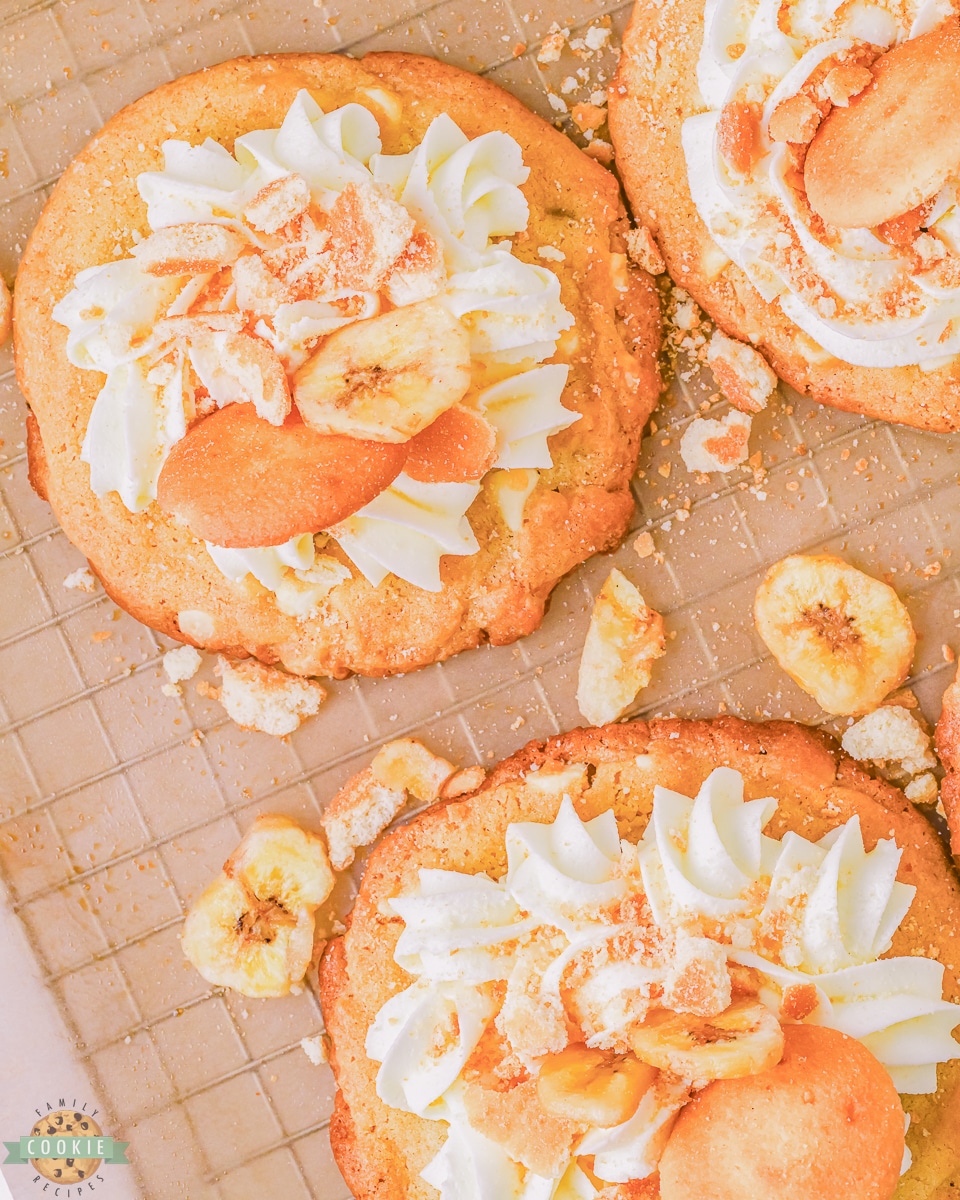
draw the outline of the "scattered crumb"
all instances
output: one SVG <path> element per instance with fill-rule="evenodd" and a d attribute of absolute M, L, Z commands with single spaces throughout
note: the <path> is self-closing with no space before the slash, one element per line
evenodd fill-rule
<path fill-rule="evenodd" d="M 952 647 L 945 643 L 941 645 L 941 650 L 944 661 L 948 663 L 952 663 L 956 661 L 956 655 Z"/>
<path fill-rule="evenodd" d="M 537 61 L 542 64 L 549 64 L 559 61 L 565 44 L 569 36 L 568 30 L 559 28 L 555 23 L 548 34 L 543 40 L 541 47 L 537 55 Z"/>
<path fill-rule="evenodd" d="M 752 414 L 762 411 L 777 388 L 777 376 L 760 353 L 750 346 L 729 337 L 717 329 L 711 337 L 707 349 L 706 359 L 723 393 L 733 406 L 742 412 Z"/>
<path fill-rule="evenodd" d="M 584 153 L 600 162 L 605 166 L 611 165 L 614 160 L 614 146 L 609 142 L 599 138 L 594 138 L 584 149 Z"/>
<path fill-rule="evenodd" d="M 310 1037 L 301 1038 L 300 1045 L 310 1062 L 318 1066 L 329 1062 L 328 1053 L 323 1034 Z"/>
<path fill-rule="evenodd" d="M 202 656 L 197 649 L 189 645 L 184 645 L 166 652 L 163 656 L 162 661 L 163 669 L 169 681 L 174 684 L 190 679 L 196 674 L 202 663 Z"/>
<path fill-rule="evenodd" d="M 934 804 L 938 799 L 938 784 L 935 776 L 930 773 L 923 773 L 912 780 L 904 787 L 904 793 L 908 800 L 914 803 L 927 804 Z"/>
<path fill-rule="evenodd" d="M 606 46 L 611 36 L 611 29 L 598 25 L 594 25 L 587 29 L 583 39 L 589 49 L 594 51 L 598 51 Z"/>
<path fill-rule="evenodd" d="M 219 700 L 221 695 L 221 689 L 212 685 L 205 680 L 199 680 L 195 686 L 196 693 L 204 698 L 215 700 Z"/>
<path fill-rule="evenodd" d="M 654 661 L 665 653 L 665 637 L 662 617 L 646 605 L 638 589 L 618 571 L 613 569 L 595 599 L 579 667 L 577 701 L 581 713 L 591 724 L 601 725 L 616 719 L 624 713 L 641 689 L 649 684 Z"/>
<path fill-rule="evenodd" d="M 680 455 L 687 469 L 692 472 L 710 473 L 714 471 L 727 472 L 744 463 L 748 456 L 748 441 L 752 422 L 750 416 L 734 409 L 719 419 L 697 417 L 686 428 L 680 441 Z"/>
<path fill-rule="evenodd" d="M 81 567 L 67 575 L 63 581 L 63 587 L 70 590 L 80 590 L 87 593 L 93 593 L 96 589 L 96 580 L 89 567 Z"/>
<path fill-rule="evenodd" d="M 870 761 L 896 764 L 908 775 L 912 776 L 931 769 L 937 764 L 931 749 L 931 738 L 922 728 L 907 708 L 898 706 L 884 706 L 867 715 L 846 730 L 842 738 L 843 750 L 859 761 Z"/>
<path fill-rule="evenodd" d="M 97 630 L 92 633 L 89 640 L 94 643 L 102 643 L 108 640 L 112 637 L 112 631 L 106 630 Z"/>
<path fill-rule="evenodd" d="M 639 534 L 632 543 L 632 548 L 639 558 L 644 559 L 649 557 L 655 552 L 655 545 L 653 537 L 650 532 L 646 531 Z"/>
<path fill-rule="evenodd" d="M 653 276 L 663 274 L 666 270 L 665 263 L 651 231 L 647 226 L 640 225 L 626 233 L 624 238 L 629 256 L 634 263 Z"/>
<path fill-rule="evenodd" d="M 183 693 L 183 689 L 178 683 L 168 682 L 161 685 L 161 691 L 163 695 L 173 698 L 181 696 Z"/>
<path fill-rule="evenodd" d="M 266 666 L 254 660 L 245 660 L 234 664 L 222 656 L 218 660 L 218 668 L 223 680 L 219 700 L 233 721 L 242 728 L 259 730 L 274 736 L 283 736 L 296 730 L 304 718 L 315 714 L 326 697 L 326 692 L 319 683 Z"/>
<path fill-rule="evenodd" d="M 571 113 L 574 122 L 581 131 L 597 131 L 607 120 L 607 108 L 589 103 L 578 103 L 572 108 Z"/>

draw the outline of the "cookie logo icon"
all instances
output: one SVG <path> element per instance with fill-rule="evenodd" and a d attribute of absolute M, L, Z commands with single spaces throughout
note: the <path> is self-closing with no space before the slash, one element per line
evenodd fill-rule
<path fill-rule="evenodd" d="M 35 1138 L 102 1138 L 102 1130 L 93 1118 L 77 1110 L 61 1109 L 40 1120 L 34 1126 L 30 1134 Z M 30 1160 L 35 1169 L 46 1179 L 65 1184 L 78 1183 L 93 1176 L 102 1162 L 101 1158 L 66 1158 L 34 1158 Z"/>
<path fill-rule="evenodd" d="M 60 1200 L 82 1200 L 104 1182 L 101 1167 L 128 1164 L 125 1154 L 128 1143 L 105 1135 L 97 1118 L 99 1111 L 94 1105 L 75 1098 L 60 1097 L 56 1102 L 43 1103 L 33 1110 L 35 1120 L 29 1133 L 3 1143 L 7 1153 L 2 1165 L 20 1165 L 32 1168 L 33 1182 L 43 1192 L 49 1191 Z"/>

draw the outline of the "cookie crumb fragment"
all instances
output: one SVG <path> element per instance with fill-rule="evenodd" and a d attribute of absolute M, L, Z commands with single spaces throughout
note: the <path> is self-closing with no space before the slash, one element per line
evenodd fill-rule
<path fill-rule="evenodd" d="M 183 645 L 167 652 L 163 655 L 162 662 L 163 670 L 171 684 L 176 684 L 192 678 L 198 671 L 203 661 L 202 656 L 195 647 L 188 645 Z"/>
<path fill-rule="evenodd" d="M 680 444 L 680 455 L 688 470 L 695 473 L 728 472 L 747 461 L 748 455 L 748 442 L 752 421 L 750 416 L 735 409 L 718 419 L 696 417 L 688 426 L 682 436 Z"/>
<path fill-rule="evenodd" d="M 609 166 L 613 163 L 615 155 L 613 144 L 601 138 L 595 138 L 584 147 L 584 152 L 587 156 L 595 159 L 605 166 Z"/>
<path fill-rule="evenodd" d="M 326 696 L 324 688 L 315 681 L 286 673 L 253 660 L 234 663 L 221 656 L 218 660 L 218 670 L 222 678 L 219 700 L 233 721 L 242 728 L 258 730 L 279 737 L 295 732 L 304 718 L 317 713 Z"/>
<path fill-rule="evenodd" d="M 571 113 L 574 122 L 582 132 L 590 131 L 595 132 L 607 121 L 607 108 L 589 103 L 579 103 L 573 106 Z"/>
<path fill-rule="evenodd" d="M 666 641 L 662 617 L 646 605 L 638 589 L 615 568 L 603 585 L 595 600 L 579 666 L 577 701 L 581 714 L 593 725 L 601 725 L 617 719 L 624 713 L 641 689 L 649 684 L 654 661 L 664 654 Z"/>
<path fill-rule="evenodd" d="M 227 226 L 211 222 L 192 222 L 161 227 L 133 248 L 132 253 L 141 271 L 156 276 L 194 275 L 212 273 L 234 263 L 249 244 L 246 237 Z"/>
<path fill-rule="evenodd" d="M 370 766 L 349 779 L 330 801 L 319 821 L 327 837 L 328 851 L 332 867 L 339 872 L 352 865 L 357 848 L 372 843 L 393 820 L 406 804 L 407 796 L 404 790 L 385 786 L 377 781 Z"/>
<path fill-rule="evenodd" d="M 707 349 L 706 359 L 724 396 L 741 412 L 752 414 L 762 411 L 777 388 L 778 378 L 762 355 L 752 347 L 717 330 L 711 336 Z"/>
<path fill-rule="evenodd" d="M 246 205 L 243 212 L 244 217 L 253 228 L 269 234 L 275 234 L 284 226 L 294 220 L 308 209 L 311 199 L 309 186 L 304 178 L 295 172 L 265 184 Z"/>
<path fill-rule="evenodd" d="M 842 63 L 830 71 L 822 82 L 823 91 L 832 104 L 842 107 L 848 106 L 852 97 L 864 90 L 873 81 L 873 74 L 867 67 L 854 63 Z"/>
<path fill-rule="evenodd" d="M 407 791 L 420 803 L 432 803 L 439 797 L 442 786 L 455 772 L 453 764 L 441 757 L 433 754 L 421 743 L 413 739 L 395 739 L 381 747 L 371 764 L 371 769 L 377 782 L 387 787 Z"/>
<path fill-rule="evenodd" d="M 632 548 L 639 558 L 644 559 L 649 557 L 654 553 L 655 545 L 652 534 L 648 531 L 644 531 L 635 538 L 632 544 Z"/>
<path fill-rule="evenodd" d="M 933 804 L 938 800 L 939 792 L 936 777 L 931 773 L 927 772 L 918 776 L 910 781 L 904 788 L 904 793 L 908 800 L 916 804 Z"/>
<path fill-rule="evenodd" d="M 936 760 L 931 749 L 931 739 L 908 709 L 897 706 L 884 706 L 866 715 L 844 732 L 841 743 L 845 752 L 858 761 L 884 762 L 897 765 L 907 775 L 914 776 L 936 767 Z"/>
<path fill-rule="evenodd" d="M 543 40 L 541 47 L 536 57 L 539 64 L 549 64 L 559 61 L 565 44 L 569 36 L 567 29 L 562 29 L 554 23 L 547 35 Z"/>
<path fill-rule="evenodd" d="M 666 265 L 651 231 L 647 226 L 641 225 L 625 233 L 624 239 L 629 257 L 635 264 L 654 276 L 662 274 L 666 271 Z"/>
<path fill-rule="evenodd" d="M 319 1034 L 312 1037 L 305 1037 L 300 1040 L 300 1046 L 311 1063 L 318 1066 L 326 1063 L 330 1060 L 323 1034 Z"/>
<path fill-rule="evenodd" d="M 441 799 L 451 799 L 460 797 L 475 791 L 481 787 L 486 778 L 486 770 L 482 766 L 477 765 L 459 770 L 448 779 L 441 788 L 440 795 Z"/>
<path fill-rule="evenodd" d="M 331 862 L 336 870 L 343 870 L 353 862 L 357 848 L 374 842 L 412 798 L 420 803 L 432 803 L 441 797 L 443 786 L 457 775 L 453 764 L 429 751 L 423 744 L 413 739 L 402 738 L 384 744 L 367 767 L 349 779 L 332 798 L 320 819 L 327 837 Z"/>
<path fill-rule="evenodd" d="M 89 594 L 96 591 L 96 580 L 89 567 L 81 567 L 67 575 L 63 581 L 63 588 L 70 590 L 79 590 Z"/>

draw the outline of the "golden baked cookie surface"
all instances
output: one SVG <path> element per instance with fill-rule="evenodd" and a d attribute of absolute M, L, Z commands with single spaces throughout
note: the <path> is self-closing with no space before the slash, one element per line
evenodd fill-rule
<path fill-rule="evenodd" d="M 819 344 L 811 334 L 816 320 L 807 323 L 806 333 L 781 307 L 777 281 L 758 291 L 745 270 L 730 260 L 706 228 L 703 203 L 693 200 L 683 129 L 688 119 L 711 111 L 698 87 L 698 63 L 704 43 L 704 12 L 720 10 L 699 0 L 638 0 L 626 32 L 620 65 L 610 93 L 610 127 L 625 188 L 635 213 L 654 230 L 673 280 L 695 298 L 725 333 L 755 345 L 787 383 L 818 401 L 848 411 L 937 431 L 960 429 L 960 360 L 950 352 L 936 355 L 937 340 L 951 333 L 949 310 L 930 336 L 923 365 L 885 365 L 869 365 L 876 359 L 870 346 L 845 358 Z M 801 180 L 808 146 L 815 147 L 818 124 L 829 126 L 830 95 L 837 98 L 832 113 L 844 117 L 855 112 L 858 88 L 872 89 L 886 55 L 867 41 L 823 35 L 823 45 L 848 59 L 830 79 L 829 62 L 810 76 L 812 82 L 778 106 L 765 94 L 754 97 L 747 83 L 742 101 L 730 102 L 723 110 L 717 136 L 726 149 L 734 179 L 747 178 L 756 161 L 771 149 L 788 157 L 781 177 L 796 184 L 798 208 L 810 229 L 823 229 L 817 212 L 809 214 Z M 879 233 L 863 228 L 867 247 L 861 251 L 864 262 L 887 255 L 892 245 L 911 255 L 910 243 L 920 234 L 919 254 L 925 250 L 919 220 L 905 235 L 881 225 Z M 822 277 L 809 276 L 810 297 L 802 296 L 806 284 L 791 280 L 790 291 L 803 303 L 832 305 L 830 264 Z M 863 296 L 865 340 L 881 344 L 892 336 L 870 318 L 870 295 Z M 877 292 L 873 315 L 907 319 L 891 293 Z M 844 231 L 829 228 L 816 252 L 827 262 Z M 897 39 L 906 36 L 911 13 L 922 5 L 899 6 Z M 808 249 L 803 232 L 791 247 L 792 233 L 782 241 L 782 253 Z M 858 291 L 857 266 L 844 262 L 850 294 Z M 929 268 L 917 258 L 908 270 L 912 283 Z M 729 55 L 744 54 L 741 42 L 726 48 Z M 818 315 L 830 321 L 834 310 L 824 306 Z M 924 142 L 924 129 L 911 121 L 918 140 Z M 899 361 L 917 364 L 917 359 L 904 351 Z M 775 68 L 774 79 L 787 72 L 787 62 Z M 855 10 L 842 5 L 835 19 Z M 932 293 L 940 287 L 927 275 Z M 832 190 L 845 192 L 844 180 Z"/>
<path fill-rule="evenodd" d="M 633 507 L 629 487 L 643 422 L 657 399 L 658 308 L 649 278 L 631 270 L 627 293 L 619 292 L 617 226 L 623 215 L 613 177 L 496 86 L 437 62 L 404 55 L 370 55 L 361 63 L 341 56 L 291 55 L 236 60 L 161 87 L 116 116 L 67 170 L 31 238 L 18 279 L 16 348 L 19 381 L 34 414 L 28 430 L 32 481 L 48 497 L 68 536 L 86 554 L 110 594 L 139 619 L 168 635 L 234 653 L 249 653 L 301 673 L 342 676 L 354 671 L 376 675 L 414 669 L 487 640 L 503 644 L 535 629 L 552 586 L 569 569 L 622 535 Z M 531 175 L 522 189 L 531 209 L 528 227 L 515 241 L 516 257 L 543 266 L 538 247 L 555 247 L 565 258 L 546 263 L 560 278 L 563 305 L 576 317 L 576 334 L 552 360 L 570 365 L 563 405 L 582 414 L 580 420 L 551 440 L 553 468 L 542 472 L 517 532 L 507 527 L 486 486 L 469 511 L 480 548 L 477 554 L 441 560 L 442 590 L 430 593 L 390 575 L 375 589 L 356 571 L 331 592 L 317 616 L 303 621 L 279 611 L 273 595 L 251 578 L 232 583 L 212 564 L 201 540 L 152 506 L 140 513 L 130 513 L 114 491 L 98 499 L 90 489 L 90 467 L 79 459 L 84 435 L 104 375 L 71 366 L 65 355 L 66 331 L 50 316 L 79 271 L 129 254 L 135 236 L 149 233 L 135 177 L 161 166 L 160 143 L 170 136 L 196 145 L 209 136 L 230 150 L 240 133 L 277 126 L 299 90 L 306 89 L 325 112 L 351 102 L 364 104 L 379 120 L 384 153 L 406 153 L 420 141 L 433 118 L 446 112 L 470 138 L 498 129 L 518 141 Z M 634 306 L 625 324 L 614 310 Z M 325 552 L 348 562 L 337 547 Z"/>
<path fill-rule="evenodd" d="M 576 731 L 542 744 L 532 743 L 495 770 L 479 794 L 433 809 L 384 840 L 369 861 L 347 934 L 330 946 L 322 962 L 320 988 L 325 1021 L 334 1043 L 332 1060 L 339 1087 L 330 1135 L 339 1164 L 356 1197 L 436 1196 L 419 1174 L 438 1152 L 447 1134 L 443 1122 L 424 1119 L 385 1105 L 376 1094 L 377 1065 L 364 1050 L 367 1032 L 383 1004 L 412 981 L 394 961 L 393 951 L 405 923 L 383 903 L 391 897 L 415 891 L 421 867 L 500 877 L 507 867 L 504 839 L 508 824 L 519 821 L 550 822 L 557 816 L 559 794 L 524 784 L 540 771 L 587 763 L 589 784 L 573 805 L 584 822 L 612 808 L 621 837 L 635 843 L 642 835 L 651 811 L 655 784 L 692 796 L 718 764 L 741 772 L 746 800 L 774 795 L 780 806 L 766 833 L 780 838 L 790 829 L 813 841 L 857 815 L 868 850 L 880 839 L 892 837 L 903 850 L 898 879 L 918 887 L 910 912 L 894 938 L 891 955 L 930 955 L 946 965 L 944 999 L 958 999 L 956 964 L 960 888 L 933 829 L 895 789 L 869 778 L 848 758 L 802 727 L 779 721 L 758 726 L 727 717 L 712 722 L 663 720 Z M 939 1068 L 939 1092 L 905 1099 L 913 1120 L 908 1140 L 915 1162 L 898 1187 L 897 1196 L 933 1197 L 940 1183 L 960 1178 L 960 1148 L 956 1135 L 956 1116 L 960 1102 L 960 1070 L 956 1061 Z"/>

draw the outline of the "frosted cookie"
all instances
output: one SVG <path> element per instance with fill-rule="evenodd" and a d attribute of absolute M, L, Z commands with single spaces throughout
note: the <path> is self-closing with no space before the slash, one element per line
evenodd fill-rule
<path fill-rule="evenodd" d="M 785 721 L 756 725 L 725 717 L 711 722 L 667 720 L 582 730 L 526 748 L 499 766 L 475 795 L 431 808 L 384 840 L 370 857 L 347 933 L 330 946 L 321 964 L 321 998 L 339 1090 L 330 1131 L 334 1153 L 355 1197 L 496 1199 L 542 1197 L 758 1200 L 822 1196 L 831 1177 L 855 1200 L 925 1195 L 960 1179 L 960 1050 L 951 1033 L 960 1020 L 957 968 L 960 888 L 935 831 L 897 790 L 871 778 L 824 738 Z"/>
<path fill-rule="evenodd" d="M 161 632 L 206 648 L 251 655 L 301 674 L 382 674 L 413 669 L 483 642 L 506 643 L 536 628 L 551 588 L 572 566 L 621 537 L 633 508 L 629 486 L 643 424 L 658 396 L 659 311 L 650 277 L 627 263 L 624 214 L 613 177 L 495 85 L 431 60 L 389 53 L 365 58 L 295 55 L 234 60 L 162 87 L 114 117 L 64 174 L 32 235 L 17 278 L 17 373 L 32 411 L 28 431 L 31 478 L 116 601 Z"/>
<path fill-rule="evenodd" d="M 960 151 L 955 116 L 960 98 L 960 27 L 952 0 L 911 0 L 895 5 L 719 0 L 637 0 L 610 95 L 610 127 L 627 193 L 638 218 L 653 229 L 674 280 L 688 290 L 727 334 L 755 345 L 787 383 L 827 405 L 933 430 L 960 429 L 960 211 L 956 204 Z"/>

